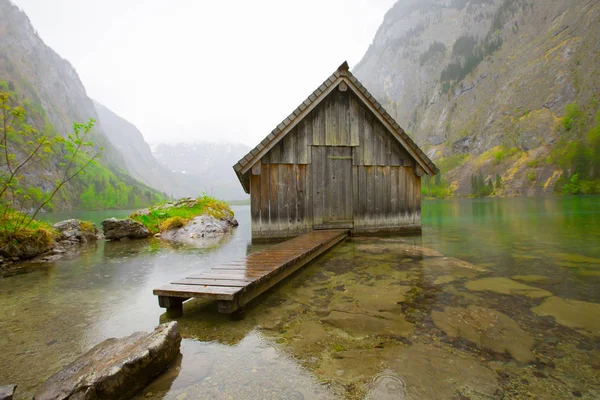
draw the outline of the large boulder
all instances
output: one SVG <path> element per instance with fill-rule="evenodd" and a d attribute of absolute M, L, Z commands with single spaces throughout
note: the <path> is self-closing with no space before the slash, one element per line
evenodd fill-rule
<path fill-rule="evenodd" d="M 232 218 L 228 218 L 218 219 L 208 215 L 202 215 L 194 218 L 184 226 L 178 229 L 174 229 L 166 231 L 161 234 L 162 239 L 180 243 L 184 243 L 203 247 L 217 244 L 228 233 L 234 228 L 238 226 L 238 222 Z"/>
<path fill-rule="evenodd" d="M 120 220 L 115 218 L 111 218 L 102 222 L 102 227 L 106 240 L 119 240 L 124 238 L 135 239 L 147 238 L 152 234 L 140 222 L 130 219 L 124 219 Z"/>
<path fill-rule="evenodd" d="M 160 374 L 175 360 L 179 353 L 181 339 L 176 321 L 158 326 L 152 333 L 137 332 L 127 337 L 118 339 L 113 338 L 105 340 L 46 381 L 35 394 L 34 400 L 75 400 L 128 399 L 149 384 L 151 380 Z"/>
<path fill-rule="evenodd" d="M 57 241 L 65 241 L 83 244 L 97 240 L 99 231 L 95 224 L 81 221 L 77 219 L 72 219 L 63 221 L 54 224 L 53 227 L 59 234 Z"/>

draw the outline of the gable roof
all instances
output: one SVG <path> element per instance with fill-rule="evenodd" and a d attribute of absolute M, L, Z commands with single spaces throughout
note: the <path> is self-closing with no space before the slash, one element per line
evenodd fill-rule
<path fill-rule="evenodd" d="M 246 175 L 253 165 L 271 150 L 281 140 L 305 117 L 342 82 L 346 83 L 349 87 L 373 113 L 388 130 L 417 162 L 424 172 L 431 176 L 435 175 L 440 171 L 417 145 L 349 70 L 348 62 L 344 62 L 340 67 L 262 141 L 246 155 L 236 163 L 233 167 L 245 191 L 249 194 L 248 179 Z"/>

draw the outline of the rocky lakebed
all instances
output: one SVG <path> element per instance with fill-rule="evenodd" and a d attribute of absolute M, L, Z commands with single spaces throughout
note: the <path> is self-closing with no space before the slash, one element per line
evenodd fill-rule
<path fill-rule="evenodd" d="M 249 208 L 235 209 L 240 225 L 215 246 L 207 247 L 170 242 L 162 232 L 159 238 L 104 240 L 19 274 L 0 279 L 0 321 L 0 365 L 0 384 L 17 384 L 14 399 L 96 398 L 103 393 L 117 393 L 138 400 L 233 399 L 398 399 L 473 400 L 544 399 L 600 399 L 600 253 L 595 241 L 600 235 L 595 199 L 565 206 L 563 213 L 558 199 L 538 201 L 520 199 L 481 203 L 446 202 L 429 204 L 422 237 L 353 237 L 338 245 L 248 305 L 241 321 L 219 314 L 215 302 L 196 299 L 185 303 L 183 316 L 173 319 L 159 307 L 151 290 L 175 278 L 205 270 L 208 266 L 238 260 L 269 245 L 251 243 Z M 525 221 L 523 215 L 532 207 L 539 213 Z M 195 232 L 178 231 L 188 240 Z M 128 223 L 122 232 L 130 232 L 136 224 Z M 115 384 L 127 381 L 127 390 Z"/>

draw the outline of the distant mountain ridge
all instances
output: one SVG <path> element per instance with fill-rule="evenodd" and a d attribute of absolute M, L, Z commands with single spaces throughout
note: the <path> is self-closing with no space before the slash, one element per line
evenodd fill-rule
<path fill-rule="evenodd" d="M 159 144 L 151 146 L 154 155 L 165 167 L 174 172 L 185 174 L 188 180 L 204 192 L 210 195 L 227 200 L 243 200 L 249 196 L 244 192 L 233 170 L 232 166 L 251 149 L 244 144 L 204 142 L 197 143 Z"/>

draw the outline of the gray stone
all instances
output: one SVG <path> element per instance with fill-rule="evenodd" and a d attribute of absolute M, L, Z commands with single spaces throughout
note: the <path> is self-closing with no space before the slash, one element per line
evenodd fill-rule
<path fill-rule="evenodd" d="M 230 218 L 218 219 L 208 215 L 202 215 L 194 218 L 182 228 L 162 232 L 161 238 L 167 240 L 180 243 L 184 243 L 202 247 L 208 247 L 219 243 L 232 229 L 238 225 L 237 220 Z"/>
<path fill-rule="evenodd" d="M 127 337 L 118 339 L 108 339 L 99 344 L 47 380 L 35 394 L 34 400 L 74 400 L 127 399 L 146 386 L 172 363 L 179 354 L 181 339 L 176 321 L 158 326 L 152 333 L 137 332 Z"/>
<path fill-rule="evenodd" d="M 104 232 L 104 235 L 107 240 L 119 240 L 124 238 L 135 239 L 147 238 L 152 234 L 140 222 L 130 219 L 124 219 L 120 220 L 115 218 L 111 218 L 102 222 L 102 228 Z"/>
<path fill-rule="evenodd" d="M 87 243 L 98 239 L 98 230 L 95 224 L 91 224 L 89 227 L 82 224 L 82 221 L 75 219 L 70 219 L 53 224 L 53 228 L 61 234 L 56 240 L 60 242 L 67 240 L 82 243 Z"/>
<path fill-rule="evenodd" d="M 0 400 L 12 400 L 13 398 L 14 392 L 17 386 L 18 385 L 12 385 L 0 386 Z"/>

